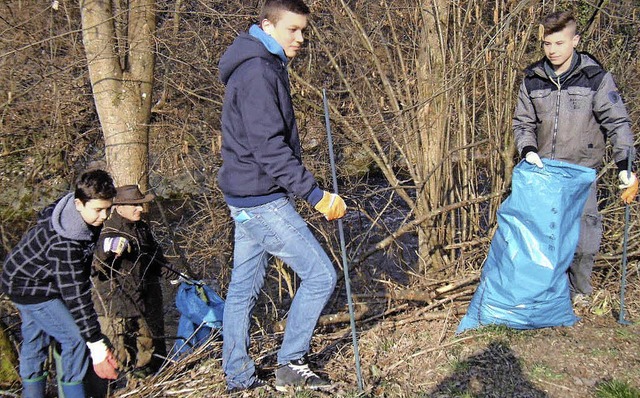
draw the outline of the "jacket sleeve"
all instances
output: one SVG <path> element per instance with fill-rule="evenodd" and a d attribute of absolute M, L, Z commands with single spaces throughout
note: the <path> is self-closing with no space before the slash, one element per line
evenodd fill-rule
<path fill-rule="evenodd" d="M 113 259 L 114 256 L 112 252 L 105 251 L 104 246 L 105 239 L 108 237 L 112 237 L 116 235 L 115 233 L 108 233 L 103 230 L 101 233 L 97 242 L 94 254 L 96 258 L 103 262 L 108 262 Z"/>
<path fill-rule="evenodd" d="M 525 83 L 526 79 L 521 83 L 516 107 L 513 119 L 513 129 L 515 142 L 518 153 L 520 156 L 526 147 L 531 147 L 538 148 L 536 129 L 537 129 L 536 116 L 536 112 L 528 92 Z"/>
<path fill-rule="evenodd" d="M 126 238 L 130 241 L 133 240 L 131 236 L 114 228 L 104 228 L 100 233 L 94 254 L 97 259 L 104 263 L 110 263 L 114 261 L 115 255 L 111 251 L 105 250 L 104 245 L 105 239 L 110 238 L 121 236 L 121 237 Z"/>
<path fill-rule="evenodd" d="M 70 312 L 83 337 L 87 341 L 97 341 L 101 336 L 100 328 L 91 297 L 91 284 L 89 276 L 90 270 L 90 259 L 85 258 L 90 255 L 85 252 L 85 248 L 81 243 L 65 241 L 51 246 L 48 252 L 49 263 L 53 265 L 53 272 L 62 300 Z"/>
<path fill-rule="evenodd" d="M 619 163 L 627 159 L 629 154 L 629 148 L 635 158 L 634 138 L 631 128 L 631 123 L 626 108 L 611 74 L 606 72 L 594 97 L 593 110 L 594 116 L 601 126 L 601 130 L 605 132 L 612 144 L 613 150 L 612 154 L 614 162 Z"/>
<path fill-rule="evenodd" d="M 106 239 L 112 237 L 126 237 L 131 243 L 132 237 L 113 228 L 104 228 L 101 233 L 96 244 L 91 271 L 92 275 L 97 275 L 102 281 L 112 277 L 114 271 L 120 270 L 124 259 L 132 256 L 131 253 L 124 253 L 121 257 L 116 257 L 115 253 L 108 250 L 105 250 L 104 245 Z M 137 254 L 133 253 L 134 259 Z"/>
<path fill-rule="evenodd" d="M 157 277 L 162 276 L 166 278 L 170 275 L 168 269 L 163 265 L 168 264 L 161 247 L 156 240 L 150 227 L 146 222 L 140 221 L 138 224 L 139 231 L 138 229 L 140 248 L 140 257 L 138 260 L 147 265 L 145 272 L 148 277 Z"/>
<path fill-rule="evenodd" d="M 153 239 L 151 242 L 152 252 L 149 253 L 151 262 L 150 263 L 150 271 L 153 276 L 161 276 L 166 279 L 170 279 L 174 274 L 169 271 L 165 265 L 171 266 L 167 261 L 159 244 Z"/>
<path fill-rule="evenodd" d="M 243 85 L 245 92 L 238 96 L 238 100 L 247 137 L 247 143 L 256 161 L 267 174 L 280 186 L 299 197 L 306 198 L 317 185 L 314 177 L 305 167 L 288 142 L 285 141 L 285 133 L 288 128 L 278 101 L 278 90 L 288 90 L 282 85 L 278 84 L 279 80 L 270 70 L 266 69 L 261 73 L 257 73 L 250 77 Z"/>

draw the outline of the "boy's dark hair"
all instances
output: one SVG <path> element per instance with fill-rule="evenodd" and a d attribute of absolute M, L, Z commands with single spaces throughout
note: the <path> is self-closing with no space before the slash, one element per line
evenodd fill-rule
<path fill-rule="evenodd" d="M 80 200 L 84 204 L 93 199 L 111 200 L 116 196 L 117 192 L 111 176 L 106 171 L 98 169 L 82 172 L 76 183 L 75 194 L 75 198 Z"/>
<path fill-rule="evenodd" d="M 276 24 L 280 18 L 282 12 L 288 11 L 296 14 L 305 15 L 310 15 L 310 10 L 303 0 L 265 0 L 260 13 L 259 20 L 260 22 L 266 19 L 270 21 L 271 23 Z"/>
<path fill-rule="evenodd" d="M 544 17 L 541 23 L 543 27 L 545 36 L 551 34 L 561 31 L 568 26 L 573 26 L 575 29 L 576 21 L 572 11 L 558 11 L 550 14 Z"/>

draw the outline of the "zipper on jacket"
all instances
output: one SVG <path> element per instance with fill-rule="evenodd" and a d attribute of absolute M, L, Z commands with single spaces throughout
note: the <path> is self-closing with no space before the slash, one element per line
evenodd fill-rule
<path fill-rule="evenodd" d="M 557 82 L 552 78 L 549 79 L 556 85 L 558 89 L 557 91 L 555 111 L 554 125 L 552 139 L 552 144 L 551 159 L 555 159 L 555 154 L 558 126 L 560 106 L 561 94 L 561 87 L 560 78 L 558 75 L 558 80 Z"/>

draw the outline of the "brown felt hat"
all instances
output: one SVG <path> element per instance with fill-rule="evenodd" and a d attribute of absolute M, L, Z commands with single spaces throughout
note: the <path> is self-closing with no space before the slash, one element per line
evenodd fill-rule
<path fill-rule="evenodd" d="M 152 201 L 156 196 L 150 193 L 143 195 L 137 185 L 125 185 L 117 188 L 117 194 L 113 201 L 113 205 L 124 205 L 139 204 L 146 203 Z"/>

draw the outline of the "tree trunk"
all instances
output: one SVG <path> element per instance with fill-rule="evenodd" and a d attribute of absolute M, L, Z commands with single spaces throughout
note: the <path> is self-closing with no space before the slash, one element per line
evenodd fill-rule
<path fill-rule="evenodd" d="M 83 39 L 96 108 L 104 134 L 107 169 L 112 174 L 116 185 L 138 184 L 145 190 L 148 186 L 148 156 L 149 126 L 151 111 L 154 64 L 155 60 L 154 53 L 155 14 L 153 0 L 130 0 L 127 6 L 121 7 L 120 1 L 102 0 L 80 0 L 83 32 Z"/>
<path fill-rule="evenodd" d="M 416 217 L 429 212 L 442 202 L 441 197 L 446 179 L 450 172 L 448 164 L 443 162 L 447 147 L 448 105 L 448 91 L 446 87 L 446 31 L 448 16 L 447 0 L 430 0 L 430 7 L 422 7 L 424 25 L 421 36 L 417 72 L 419 98 L 424 98 L 424 104 L 418 109 L 419 136 L 420 144 L 418 148 L 419 152 L 414 155 L 420 173 L 419 184 L 422 188 L 417 195 L 417 210 Z M 438 242 L 444 241 L 438 230 L 423 224 L 419 229 L 419 253 L 422 260 L 423 271 L 432 267 L 439 269 L 444 263 L 440 250 L 437 250 Z"/>

